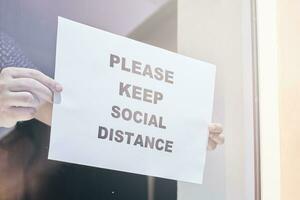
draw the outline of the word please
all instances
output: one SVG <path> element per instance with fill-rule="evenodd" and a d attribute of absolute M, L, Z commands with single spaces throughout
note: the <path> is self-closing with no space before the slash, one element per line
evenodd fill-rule
<path fill-rule="evenodd" d="M 174 72 L 157 67 L 153 67 L 148 64 L 144 64 L 140 62 L 139 61 L 126 59 L 125 57 L 119 57 L 121 56 L 111 54 L 110 57 L 110 67 L 114 67 L 116 66 L 120 67 L 121 70 L 133 73 L 134 74 L 141 75 L 149 78 L 154 79 L 168 83 L 173 84 L 174 82 Z"/>
<path fill-rule="evenodd" d="M 99 126 L 98 133 L 98 138 L 104 140 L 106 140 L 119 143 L 124 143 L 130 145 L 142 147 L 154 150 L 167 152 L 171 153 L 172 152 L 173 144 L 175 142 L 168 140 L 164 140 L 164 139 L 146 136 L 144 136 L 140 134 L 136 134 L 131 132 L 119 130 L 115 130 L 112 128 L 108 128 L 103 126 Z"/>

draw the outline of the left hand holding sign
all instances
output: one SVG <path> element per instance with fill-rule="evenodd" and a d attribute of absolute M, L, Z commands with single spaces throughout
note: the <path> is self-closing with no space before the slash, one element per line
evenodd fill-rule
<path fill-rule="evenodd" d="M 0 118 L 0 127 L 12 127 L 19 121 L 24 121 L 36 118 L 48 124 L 50 123 L 51 112 L 52 96 L 54 92 L 62 92 L 62 86 L 53 79 L 38 71 L 33 69 L 22 68 L 16 67 L 8 67 L 1 70 L 0 77 L 0 109 L 1 113 Z M 40 111 L 41 108 L 43 112 Z"/>

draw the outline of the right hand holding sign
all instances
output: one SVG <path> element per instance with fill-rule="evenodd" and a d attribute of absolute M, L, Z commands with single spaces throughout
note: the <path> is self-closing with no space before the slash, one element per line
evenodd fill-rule
<path fill-rule="evenodd" d="M 224 144 L 224 137 L 222 125 L 217 123 L 213 123 L 211 124 L 210 124 L 208 128 L 209 128 L 209 139 L 207 149 L 211 151 L 212 150 L 216 149 L 217 146 L 220 145 Z"/>

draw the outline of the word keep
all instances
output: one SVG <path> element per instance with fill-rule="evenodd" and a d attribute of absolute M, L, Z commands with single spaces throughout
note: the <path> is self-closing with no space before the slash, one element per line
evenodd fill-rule
<path fill-rule="evenodd" d="M 122 96 L 126 96 L 126 97 L 151 103 L 156 104 L 160 101 L 163 100 L 163 95 L 161 92 L 155 91 L 137 86 L 129 84 L 126 84 L 122 82 L 120 82 L 119 89 L 119 95 Z"/>

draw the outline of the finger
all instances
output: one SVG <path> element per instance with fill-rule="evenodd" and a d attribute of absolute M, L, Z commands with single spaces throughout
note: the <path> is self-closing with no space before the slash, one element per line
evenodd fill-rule
<path fill-rule="evenodd" d="M 217 123 L 213 123 L 209 125 L 209 132 L 211 133 L 215 133 L 219 134 L 223 132 L 223 128 L 221 124 Z"/>
<path fill-rule="evenodd" d="M 14 68 L 14 66 L 10 72 L 9 72 L 13 78 L 31 78 L 36 80 L 37 81 L 38 81 L 50 89 L 54 92 L 60 92 L 62 91 L 62 87 L 58 82 L 47 76 L 41 72 L 37 70 L 25 68 Z"/>
<path fill-rule="evenodd" d="M 216 143 L 220 145 L 223 144 L 224 144 L 225 140 L 224 134 L 219 134 L 221 135 L 216 135 L 211 137 L 212 140 L 216 142 Z"/>
<path fill-rule="evenodd" d="M 35 108 L 25 107 L 10 107 L 8 110 L 10 114 L 9 113 L 10 117 L 10 118 L 14 119 L 16 121 L 25 121 L 33 119 L 36 112 L 36 110 Z"/>
<path fill-rule="evenodd" d="M 30 92 L 10 92 L 7 98 L 7 105 L 11 107 L 31 107 L 33 108 L 38 106 L 39 104 L 39 100 L 34 97 Z"/>
<path fill-rule="evenodd" d="M 51 90 L 50 89 L 39 82 L 33 79 L 27 78 L 17 78 L 19 79 L 14 79 L 8 88 L 11 92 L 21 92 L 25 91 L 30 92 L 36 96 L 40 101 L 44 100 L 45 101 L 52 103 L 52 98 L 53 94 Z"/>
<path fill-rule="evenodd" d="M 218 144 L 214 141 L 210 139 L 209 138 L 207 149 L 210 151 L 214 150 L 215 148 L 216 150 L 217 145 Z"/>

